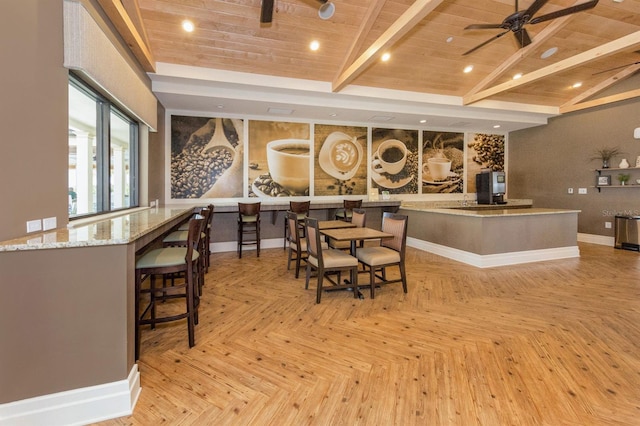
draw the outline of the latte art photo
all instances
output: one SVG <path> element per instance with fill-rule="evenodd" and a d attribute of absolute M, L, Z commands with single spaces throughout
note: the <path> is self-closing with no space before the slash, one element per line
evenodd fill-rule
<path fill-rule="evenodd" d="M 351 171 L 357 163 L 359 158 L 359 154 L 357 149 L 353 142 L 349 141 L 344 141 L 335 144 L 332 149 L 332 153 L 331 157 L 332 163 L 336 170 L 343 174 Z"/>

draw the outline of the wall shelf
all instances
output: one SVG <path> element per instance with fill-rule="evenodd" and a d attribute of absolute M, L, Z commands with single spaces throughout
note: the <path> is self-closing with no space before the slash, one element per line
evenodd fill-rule
<path fill-rule="evenodd" d="M 618 173 L 627 172 L 631 172 L 640 170 L 640 167 L 629 167 L 627 168 L 606 168 L 596 169 L 595 171 L 597 174 L 595 187 L 596 187 L 600 193 L 602 188 L 640 188 L 640 184 L 635 183 L 636 178 L 640 177 L 640 175 L 634 177 L 629 181 L 635 182 L 624 185 L 614 185 L 610 183 L 615 180 L 616 180 L 616 176 L 603 174 L 607 172 L 620 172 Z M 599 179 L 603 176 L 608 176 L 609 180 L 608 179 L 609 184 L 599 184 Z"/>

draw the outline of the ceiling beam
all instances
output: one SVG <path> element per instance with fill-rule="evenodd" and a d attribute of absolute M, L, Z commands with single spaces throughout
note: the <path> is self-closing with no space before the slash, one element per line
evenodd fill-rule
<path fill-rule="evenodd" d="M 155 72 L 155 60 L 147 45 L 131 19 L 125 8 L 120 0 L 98 0 L 98 2 L 105 12 L 125 42 L 129 47 L 142 68 L 147 72 Z"/>
<path fill-rule="evenodd" d="M 560 111 L 560 113 L 566 113 L 591 108 L 608 104 L 638 97 L 640 97 L 640 89 L 639 89 L 629 91 L 613 95 L 600 98 L 590 101 L 580 103 L 566 107 L 563 107 Z"/>
<path fill-rule="evenodd" d="M 592 61 L 601 59 L 619 52 L 640 46 L 640 31 L 638 31 L 612 41 L 574 56 L 563 60 L 527 74 L 517 80 L 511 80 L 470 96 L 463 96 L 463 104 L 468 105 L 489 97 L 530 83 L 563 71 L 574 68 Z"/>
<path fill-rule="evenodd" d="M 374 24 L 381 10 L 385 4 L 387 0 L 373 0 L 371 3 L 363 20 L 362 20 L 357 34 L 347 53 L 335 78 L 337 80 L 351 62 L 352 63 L 355 58 L 355 56 L 360 49 L 363 43 Z"/>
<path fill-rule="evenodd" d="M 563 28 L 574 15 L 568 15 L 563 17 L 555 19 L 534 37 L 532 43 L 525 47 L 520 49 L 496 67 L 496 69 L 487 76 L 468 92 L 465 96 L 472 96 L 490 84 L 511 68 L 529 56 L 533 50 L 556 33 Z M 577 0 L 573 6 L 583 3 L 583 0 Z"/>
<path fill-rule="evenodd" d="M 376 59 L 379 52 L 390 47 L 405 35 L 426 16 L 444 1 L 442 0 L 417 0 L 375 41 L 366 49 L 362 55 L 333 81 L 332 88 L 332 92 L 338 92 L 356 78 Z"/>
<path fill-rule="evenodd" d="M 631 76 L 637 71 L 640 70 L 640 64 L 636 64 L 626 68 L 588 90 L 585 91 L 559 107 L 561 111 L 565 108 L 568 108 L 585 100 L 613 85 L 618 83 Z"/>

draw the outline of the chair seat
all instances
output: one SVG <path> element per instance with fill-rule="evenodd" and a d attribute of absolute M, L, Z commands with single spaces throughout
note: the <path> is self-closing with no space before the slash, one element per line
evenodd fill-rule
<path fill-rule="evenodd" d="M 358 265 L 358 261 L 356 258 L 341 250 L 333 249 L 329 249 L 322 252 L 323 259 L 325 268 L 332 268 L 353 267 Z M 307 261 L 317 268 L 318 265 L 318 259 L 310 255 Z"/>
<path fill-rule="evenodd" d="M 154 268 L 176 266 L 183 265 L 185 262 L 185 258 L 187 251 L 187 247 L 167 247 L 152 250 L 144 255 L 136 261 L 136 269 Z M 199 258 L 199 253 L 195 250 L 193 250 L 192 258 L 193 262 Z"/>
<path fill-rule="evenodd" d="M 247 223 L 253 223 L 257 222 L 257 220 L 258 216 L 256 215 L 250 215 L 252 216 L 246 215 L 242 215 L 242 222 Z"/>
<path fill-rule="evenodd" d="M 300 251 L 303 252 L 303 253 L 307 251 L 307 244 L 306 240 L 302 240 L 299 242 L 300 246 Z M 323 249 L 324 250 L 330 249 L 327 243 L 322 241 L 321 245 Z M 291 242 L 293 243 L 290 243 L 291 247 L 293 250 L 297 250 L 297 245 L 295 242 Z"/>
<path fill-rule="evenodd" d="M 376 247 L 365 247 L 356 250 L 356 256 L 358 260 L 368 265 L 376 266 L 377 265 L 385 265 L 400 262 L 400 253 L 386 247 L 374 246 Z"/>

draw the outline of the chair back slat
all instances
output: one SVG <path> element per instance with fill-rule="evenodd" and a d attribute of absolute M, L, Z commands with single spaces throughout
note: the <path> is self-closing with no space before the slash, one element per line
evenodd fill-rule
<path fill-rule="evenodd" d="M 355 208 L 352 212 L 352 218 L 351 223 L 358 227 L 365 227 L 366 225 L 366 211 L 363 209 Z"/>
<path fill-rule="evenodd" d="M 381 240 L 381 245 L 392 249 L 402 253 L 404 252 L 406 242 L 407 216 L 388 213 L 383 214 L 382 231 L 388 233 L 393 234 L 394 238 L 389 238 Z"/>
<path fill-rule="evenodd" d="M 256 202 L 258 203 L 238 203 L 239 214 L 242 216 L 258 216 L 259 218 L 261 202 Z"/>

